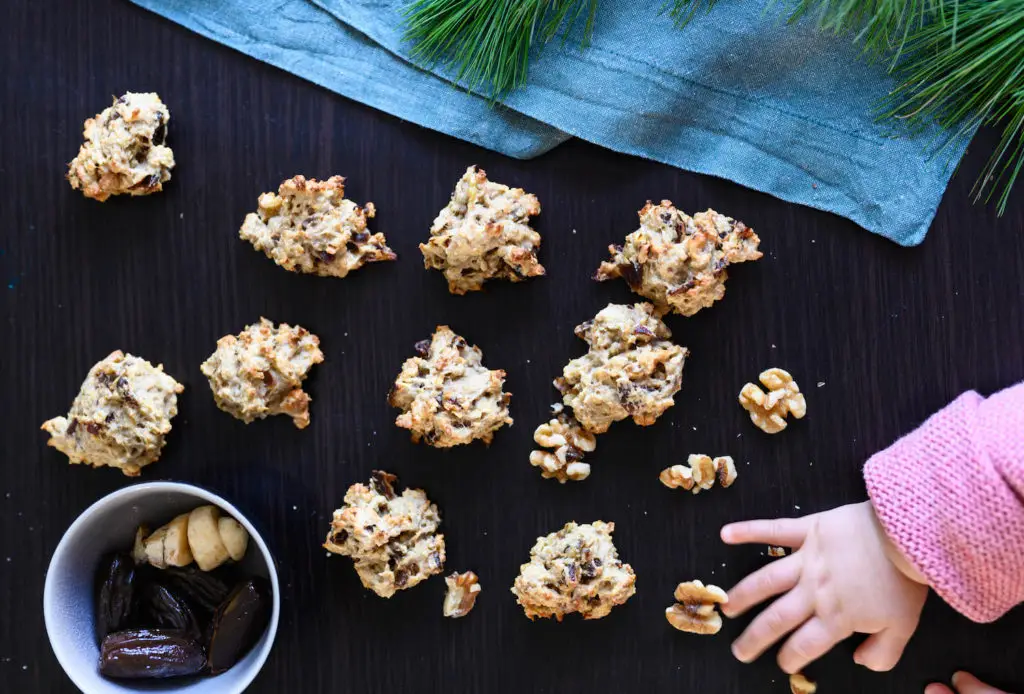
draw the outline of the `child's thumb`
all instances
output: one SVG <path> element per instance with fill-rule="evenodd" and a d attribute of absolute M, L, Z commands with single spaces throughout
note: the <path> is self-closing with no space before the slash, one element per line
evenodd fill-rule
<path fill-rule="evenodd" d="M 853 658 L 856 663 L 874 671 L 878 672 L 891 670 L 898 663 L 911 636 L 902 634 L 891 629 L 886 630 L 870 636 L 858 647 L 854 654 Z"/>
<path fill-rule="evenodd" d="M 962 671 L 954 674 L 952 682 L 958 693 L 959 694 L 1008 694 L 1008 693 L 985 684 L 970 674 Z"/>

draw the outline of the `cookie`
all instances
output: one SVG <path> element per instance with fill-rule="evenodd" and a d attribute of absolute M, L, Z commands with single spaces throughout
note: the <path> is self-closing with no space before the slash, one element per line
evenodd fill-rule
<path fill-rule="evenodd" d="M 163 184 L 171 178 L 171 171 L 175 164 L 173 152 L 165 143 L 170 117 L 169 111 L 156 93 L 127 93 L 114 100 L 112 105 L 84 123 L 83 136 L 85 140 L 76 156 L 69 164 L 67 179 L 73 188 L 82 192 L 84 196 L 103 202 L 112 195 L 126 194 L 134 196 L 143 195 L 161 191 Z"/>
<path fill-rule="evenodd" d="M 555 617 L 559 622 L 566 614 L 579 613 L 586 619 L 597 619 L 608 615 L 612 608 L 626 602 L 635 592 L 635 575 L 630 565 L 621 563 L 611 537 L 615 524 L 596 521 L 592 524 L 567 523 L 560 531 L 538 538 L 530 553 L 530 561 L 522 566 L 511 590 L 530 619 Z"/>
<path fill-rule="evenodd" d="M 673 397 L 681 387 L 683 366 L 689 350 L 670 341 L 671 331 L 657 316 L 653 306 L 647 302 L 633 305 L 610 304 L 592 319 L 576 327 L 575 334 L 589 344 L 588 354 L 571 361 L 564 367 L 562 377 L 555 379 L 554 385 L 563 394 L 563 404 L 572 409 L 575 417 L 584 428 L 594 434 L 604 433 L 612 423 L 631 417 L 636 424 L 643 426 L 652 425 L 663 412 L 674 404 Z"/>
<path fill-rule="evenodd" d="M 312 366 L 323 361 L 318 337 L 298 326 L 293 327 L 284 323 L 277 327 L 269 320 L 261 318 L 260 323 L 247 326 L 238 336 L 228 335 L 218 340 L 216 350 L 201 366 L 202 373 L 207 377 L 217 405 L 220 409 L 247 423 L 276 414 L 285 414 L 293 418 L 295 426 L 301 429 L 309 425 L 310 396 L 302 390 L 301 385 Z"/>
<path fill-rule="evenodd" d="M 331 527 L 324 546 L 330 552 L 352 558 L 363 586 L 388 599 L 399 590 L 411 588 L 432 575 L 442 572 L 445 559 L 444 535 L 437 533 L 441 520 L 436 506 L 428 500 L 424 491 L 407 489 L 398 496 L 394 487 L 397 477 L 386 472 L 374 471 L 368 485 L 354 484 L 347 491 L 342 508 L 334 511 Z"/>
<path fill-rule="evenodd" d="M 67 455 L 71 464 L 82 463 L 96 467 L 107 466 L 118 468 L 127 476 L 139 476 L 141 468 L 159 459 L 165 443 L 165 438 L 172 428 L 171 420 L 177 413 L 177 396 L 184 387 L 163 371 L 162 365 L 154 366 L 144 359 L 116 350 L 92 367 L 72 404 L 67 416 L 50 419 L 40 427 L 51 435 L 48 444 Z"/>
<path fill-rule="evenodd" d="M 396 260 L 397 255 L 387 246 L 384 234 L 367 232 L 367 220 L 376 214 L 373 202 L 361 207 L 344 197 L 344 177 L 334 176 L 323 182 L 298 175 L 281 183 L 277 194 L 270 192 L 260 195 L 258 211 L 247 215 L 240 230 L 240 236 L 286 270 L 322 276 L 342 277 L 368 263 Z"/>
<path fill-rule="evenodd" d="M 478 439 L 489 445 L 496 430 L 513 422 L 508 410 L 511 394 L 502 392 L 506 372 L 499 370 L 488 370 L 482 363 L 482 352 L 446 326 L 438 326 L 431 340 L 425 340 L 416 344 L 417 356 L 406 360 L 388 397 L 389 404 L 402 410 L 396 421 L 397 426 L 411 430 L 413 442 L 422 441 L 439 449 L 468 443 Z"/>
<path fill-rule="evenodd" d="M 724 297 L 727 268 L 731 264 L 757 260 L 763 256 L 758 250 L 759 236 L 742 223 L 710 209 L 690 217 L 665 200 L 656 206 L 650 202 L 639 212 L 640 228 L 627 236 L 623 245 L 610 245 L 611 259 L 601 264 L 593 278 L 599 281 L 622 277 L 633 291 L 651 301 L 660 315 L 670 311 L 686 316 L 691 316 Z"/>
<path fill-rule="evenodd" d="M 425 268 L 441 270 L 448 282 L 449 292 L 459 295 L 480 290 L 487 280 L 500 279 L 518 282 L 530 277 L 543 276 L 545 272 L 536 255 L 541 242 L 541 236 L 529 226 L 530 217 L 540 213 L 540 204 L 536 197 L 519 189 L 488 181 L 485 171 L 471 165 L 457 184 L 449 203 L 434 220 L 429 241 L 419 246 L 424 258 Z"/>

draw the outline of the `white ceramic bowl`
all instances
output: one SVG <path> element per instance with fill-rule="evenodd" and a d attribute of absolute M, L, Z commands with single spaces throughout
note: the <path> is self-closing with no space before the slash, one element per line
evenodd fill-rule
<path fill-rule="evenodd" d="M 87 509 L 72 523 L 55 550 L 46 575 L 43 600 L 45 626 L 55 655 L 70 679 L 86 694 L 129 694 L 142 691 L 165 691 L 192 694 L 239 694 L 250 684 L 262 667 L 271 649 L 278 625 L 280 608 L 280 590 L 273 559 L 265 543 L 252 525 L 235 507 L 215 494 L 191 485 L 171 482 L 152 482 L 134 485 L 105 496 Z M 95 573 L 101 556 L 112 551 L 130 551 L 137 526 L 144 521 L 155 528 L 177 515 L 204 504 L 214 504 L 242 524 L 250 535 L 249 548 L 240 566 L 245 573 L 266 577 L 272 585 L 272 611 L 266 631 L 245 657 L 230 669 L 220 675 L 166 680 L 112 680 L 102 677 L 98 672 L 99 650 L 95 629 Z"/>

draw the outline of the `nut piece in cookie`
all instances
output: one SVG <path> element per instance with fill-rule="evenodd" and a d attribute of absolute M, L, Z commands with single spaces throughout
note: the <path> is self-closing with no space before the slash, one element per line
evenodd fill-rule
<path fill-rule="evenodd" d="M 716 605 L 728 602 L 727 593 L 713 584 L 705 586 L 701 581 L 695 580 L 677 585 L 674 596 L 677 604 L 665 609 L 666 619 L 675 628 L 679 630 L 702 635 L 710 635 L 718 633 L 722 625 L 721 615 L 716 611 Z"/>
<path fill-rule="evenodd" d="M 567 614 L 578 612 L 586 619 L 597 619 L 606 616 L 613 607 L 625 603 L 635 592 L 635 575 L 630 565 L 621 563 L 611 537 L 615 524 L 596 521 L 592 524 L 568 523 L 557 532 L 538 538 L 530 553 L 530 561 L 522 566 L 511 590 L 530 619 L 555 617 L 559 622 Z"/>
<path fill-rule="evenodd" d="M 816 694 L 817 690 L 817 684 L 808 680 L 802 673 L 796 673 L 789 676 L 789 682 L 792 694 Z"/>
<path fill-rule="evenodd" d="M 677 465 L 664 469 L 659 476 L 660 481 L 668 488 L 681 488 L 691 491 L 696 495 L 702 490 L 710 489 L 716 481 L 724 488 L 731 486 L 738 476 L 733 459 L 727 455 L 714 458 L 701 454 L 692 454 L 688 457 L 687 466 Z"/>
<path fill-rule="evenodd" d="M 481 590 L 477 575 L 471 571 L 460 573 L 456 572 L 445 578 L 447 591 L 443 606 L 443 616 L 453 618 L 460 618 L 466 616 L 474 607 L 478 596 Z"/>
<path fill-rule="evenodd" d="M 68 456 L 70 464 L 83 463 L 96 467 L 107 466 L 119 468 L 126 476 L 139 476 L 141 468 L 157 460 L 165 444 L 165 437 L 172 427 L 171 420 L 177 413 L 177 396 L 184 387 L 163 371 L 162 365 L 154 366 L 144 359 L 116 350 L 91 368 L 67 416 L 50 419 L 40 427 L 50 434 L 49 444 Z"/>
<path fill-rule="evenodd" d="M 689 317 L 724 297 L 729 264 L 757 260 L 763 256 L 758 250 L 759 238 L 754 231 L 738 221 L 710 209 L 690 217 L 676 208 L 670 201 L 665 200 L 656 206 L 649 201 L 639 213 L 640 228 L 627 236 L 623 245 L 610 245 L 611 259 L 602 263 L 593 278 L 599 281 L 622 277 L 634 292 L 652 301 L 660 315 L 670 311 Z"/>
<path fill-rule="evenodd" d="M 134 196 L 143 195 L 161 191 L 163 183 L 169 180 L 175 163 L 172 150 L 165 144 L 170 116 L 169 111 L 156 93 L 127 93 L 114 100 L 112 105 L 84 123 L 83 134 L 85 140 L 76 156 L 69 164 L 67 178 L 73 189 L 81 190 L 84 196 L 103 202 L 112 195 L 126 194 Z"/>
<path fill-rule="evenodd" d="M 482 363 L 482 352 L 478 347 L 470 345 L 447 326 L 438 326 L 432 338 L 415 344 L 419 355 L 405 361 L 388 398 L 389 404 L 403 411 L 396 419 L 396 426 L 411 430 L 413 442 L 423 441 L 433 447 L 444 448 L 468 443 L 478 439 L 490 444 L 495 430 L 513 422 L 508 410 L 511 394 L 502 392 L 505 375 L 503 370 L 488 370 Z"/>
<path fill-rule="evenodd" d="M 530 464 L 541 469 L 542 477 L 546 479 L 554 478 L 563 484 L 568 480 L 579 481 L 587 478 L 590 473 L 590 464 L 583 462 L 584 454 L 596 450 L 596 437 L 582 428 L 579 423 L 559 404 L 552 407 L 553 412 L 556 416 L 548 422 L 537 427 L 534 433 L 534 441 L 543 448 L 553 449 L 549 451 L 535 450 L 530 453 Z"/>
<path fill-rule="evenodd" d="M 770 391 L 766 393 L 752 382 L 744 385 L 739 395 L 739 402 L 744 409 L 748 411 L 752 422 L 765 433 L 772 434 L 780 432 L 787 427 L 786 417 L 790 415 L 797 419 L 802 419 L 806 413 L 806 400 L 792 376 L 785 370 L 778 368 L 772 368 L 760 373 L 759 380 Z"/>
<path fill-rule="evenodd" d="M 345 277 L 348 273 L 368 263 L 396 260 L 397 255 L 387 246 L 384 234 L 367 232 L 367 220 L 375 215 L 374 204 L 369 202 L 362 208 L 344 197 L 344 177 L 334 176 L 323 182 L 298 175 L 281 183 L 277 194 L 270 192 L 260 195 L 258 212 L 247 214 L 239 235 L 286 270 L 323 276 Z"/>
<path fill-rule="evenodd" d="M 318 338 L 303 328 L 282 323 L 277 327 L 269 320 L 261 318 L 260 323 L 247 326 L 238 336 L 228 335 L 218 340 L 216 350 L 201 366 L 202 373 L 208 378 L 217 406 L 222 410 L 247 423 L 275 414 L 286 414 L 293 418 L 295 426 L 301 429 L 309 425 L 310 396 L 302 390 L 301 385 L 311 367 L 323 361 Z"/>
<path fill-rule="evenodd" d="M 653 424 L 662 413 L 674 404 L 673 399 L 681 386 L 683 366 L 688 350 L 670 341 L 671 331 L 655 314 L 654 307 L 648 303 L 639 303 L 633 306 L 610 304 L 592 319 L 578 326 L 574 333 L 589 344 L 588 354 L 571 361 L 564 367 L 562 377 L 555 379 L 554 385 L 562 393 L 564 406 L 571 407 L 576 418 L 587 431 L 596 434 L 604 433 L 613 422 L 631 417 L 636 424 L 646 426 Z"/>
<path fill-rule="evenodd" d="M 431 229 L 431 239 L 419 246 L 424 258 L 424 266 L 442 271 L 447 279 L 450 293 L 459 295 L 482 289 L 484 282 L 490 279 L 503 279 L 515 282 L 545 274 L 545 269 L 538 261 L 536 254 L 541 242 L 541 236 L 529 226 L 529 218 L 540 213 L 540 204 L 536 197 L 519 189 L 488 181 L 485 171 L 471 165 L 457 184 L 449 203 L 437 216 Z"/>
<path fill-rule="evenodd" d="M 352 558 L 363 586 L 388 599 L 398 590 L 411 588 L 432 575 L 442 572 L 445 559 L 444 536 L 437 532 L 441 520 L 436 505 L 428 500 L 423 490 L 405 489 L 399 496 L 395 489 L 396 476 L 382 471 L 374 471 L 368 485 L 354 483 L 347 491 L 342 508 L 334 511 L 331 529 L 323 546 L 331 552 Z"/>

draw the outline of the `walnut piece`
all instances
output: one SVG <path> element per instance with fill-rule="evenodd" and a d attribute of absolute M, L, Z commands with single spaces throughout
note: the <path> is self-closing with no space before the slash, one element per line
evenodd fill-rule
<path fill-rule="evenodd" d="M 405 489 L 400 496 L 395 491 L 396 476 L 382 471 L 374 471 L 368 485 L 356 483 L 347 490 L 342 508 L 335 510 L 330 531 L 323 546 L 330 552 L 351 557 L 363 586 L 388 599 L 398 590 L 411 588 L 432 575 L 442 572 L 445 559 L 444 535 L 437 532 L 441 520 L 436 505 L 430 502 L 423 490 Z"/>
<path fill-rule="evenodd" d="M 654 308 L 649 302 L 632 305 L 610 304 L 589 321 L 577 326 L 574 333 L 589 344 L 588 354 L 570 361 L 564 368 L 562 377 L 555 379 L 554 385 L 563 394 L 563 404 L 572 409 L 576 418 L 587 431 L 596 434 L 604 433 L 612 423 L 631 417 L 637 425 L 646 426 L 653 424 L 663 412 L 674 404 L 673 398 L 681 387 L 683 367 L 688 350 L 670 341 L 671 331 L 655 314 Z"/>
<path fill-rule="evenodd" d="M 556 412 L 556 416 L 548 422 L 537 427 L 534 433 L 534 441 L 543 448 L 553 449 L 553 452 L 538 450 L 532 451 L 530 455 L 530 464 L 541 469 L 542 477 L 546 479 L 553 478 L 564 484 L 567 480 L 580 481 L 587 478 L 590 473 L 590 464 L 583 462 L 584 454 L 596 450 L 596 437 L 582 428 L 576 420 L 564 411 L 560 404 L 551 408 Z"/>
<path fill-rule="evenodd" d="M 298 175 L 281 183 L 277 193 L 270 192 L 260 195 L 257 212 L 247 214 L 239 233 L 240 237 L 264 253 L 277 264 L 288 271 L 326 276 L 342 277 L 368 263 L 396 260 L 397 255 L 387 246 L 384 234 L 367 232 L 367 219 L 375 216 L 374 204 L 369 202 L 362 208 L 344 197 L 344 178 L 336 175 L 322 182 Z"/>
<path fill-rule="evenodd" d="M 622 277 L 634 292 L 652 301 L 660 315 L 670 311 L 689 317 L 724 297 L 727 269 L 730 264 L 756 260 L 763 256 L 758 250 L 759 237 L 743 223 L 709 209 L 691 217 L 679 210 L 667 199 L 656 206 L 649 201 L 639 213 L 640 228 L 627 236 L 623 245 L 610 246 L 611 259 L 601 264 L 593 279 L 600 281 Z"/>
<path fill-rule="evenodd" d="M 666 609 L 666 619 L 675 628 L 679 630 L 702 635 L 710 635 L 718 633 L 722 625 L 721 615 L 716 611 L 716 605 L 728 602 L 727 593 L 713 584 L 705 586 L 699 579 L 688 582 L 678 584 L 674 594 L 677 604 Z"/>
<path fill-rule="evenodd" d="M 239 335 L 228 335 L 218 339 L 216 351 L 201 365 L 201 372 L 207 377 L 217 405 L 220 409 L 247 423 L 273 415 L 285 414 L 291 417 L 295 426 L 301 430 L 309 425 L 309 406 L 312 399 L 301 387 L 313 365 L 323 362 L 324 356 L 319 347 L 319 338 L 303 328 L 282 323 L 277 327 L 270 321 L 262 317 L 259 323 L 247 326 Z"/>
<path fill-rule="evenodd" d="M 711 488 L 717 480 L 721 487 L 726 488 L 732 485 L 738 475 L 733 459 L 728 456 L 721 456 L 713 459 L 708 456 L 700 454 L 692 454 L 688 457 L 687 466 L 677 465 L 664 469 L 659 476 L 660 481 L 668 488 L 682 488 L 696 494 L 703 490 Z"/>
<path fill-rule="evenodd" d="M 560 622 L 567 613 L 579 612 L 585 620 L 603 618 L 616 606 L 625 603 L 635 592 L 635 575 L 630 565 L 621 563 L 611 537 L 615 524 L 596 521 L 591 524 L 568 523 L 559 531 L 537 539 L 530 553 L 530 561 L 522 566 L 511 590 L 529 619 L 554 617 Z"/>
<path fill-rule="evenodd" d="M 453 618 L 460 618 L 466 616 L 474 607 L 478 596 L 481 590 L 477 575 L 471 571 L 460 573 L 456 572 L 446 577 L 447 591 L 443 606 L 443 616 Z"/>
<path fill-rule="evenodd" d="M 438 326 L 431 340 L 425 340 L 416 344 L 418 355 L 405 361 L 388 398 L 389 404 L 402 410 L 396 421 L 397 426 L 411 430 L 414 443 L 422 440 L 430 446 L 444 448 L 469 443 L 478 438 L 489 445 L 495 431 L 505 425 L 514 423 L 507 410 L 512 394 L 502 392 L 506 373 L 501 370 L 488 370 L 482 363 L 482 352 L 478 347 L 470 345 L 447 326 Z"/>
<path fill-rule="evenodd" d="M 788 554 L 785 548 L 780 546 L 776 546 L 768 545 L 768 556 L 773 558 L 784 557 Z"/>
<path fill-rule="evenodd" d="M 796 673 L 789 676 L 789 682 L 792 694 L 815 694 L 817 690 L 817 684 L 808 680 L 802 673 Z"/>
<path fill-rule="evenodd" d="M 480 290 L 488 279 L 503 279 L 515 282 L 545 274 L 545 269 L 538 261 L 536 253 L 541 243 L 541 236 L 529 226 L 529 218 L 540 213 L 540 204 L 536 197 L 521 190 L 489 181 L 484 170 L 471 165 L 457 184 L 447 207 L 441 210 L 431 228 L 431 238 L 419 247 L 423 254 L 425 268 L 441 270 L 448 282 L 449 292 L 459 295 Z"/>
<path fill-rule="evenodd" d="M 798 386 L 789 373 L 781 368 L 772 368 L 762 372 L 759 376 L 760 381 L 768 390 L 768 394 L 752 383 L 746 383 L 739 394 L 739 402 L 744 409 L 748 411 L 752 422 L 763 431 L 769 434 L 781 432 L 787 425 L 786 417 L 790 415 L 797 419 L 802 419 L 806 413 L 806 401 Z"/>

